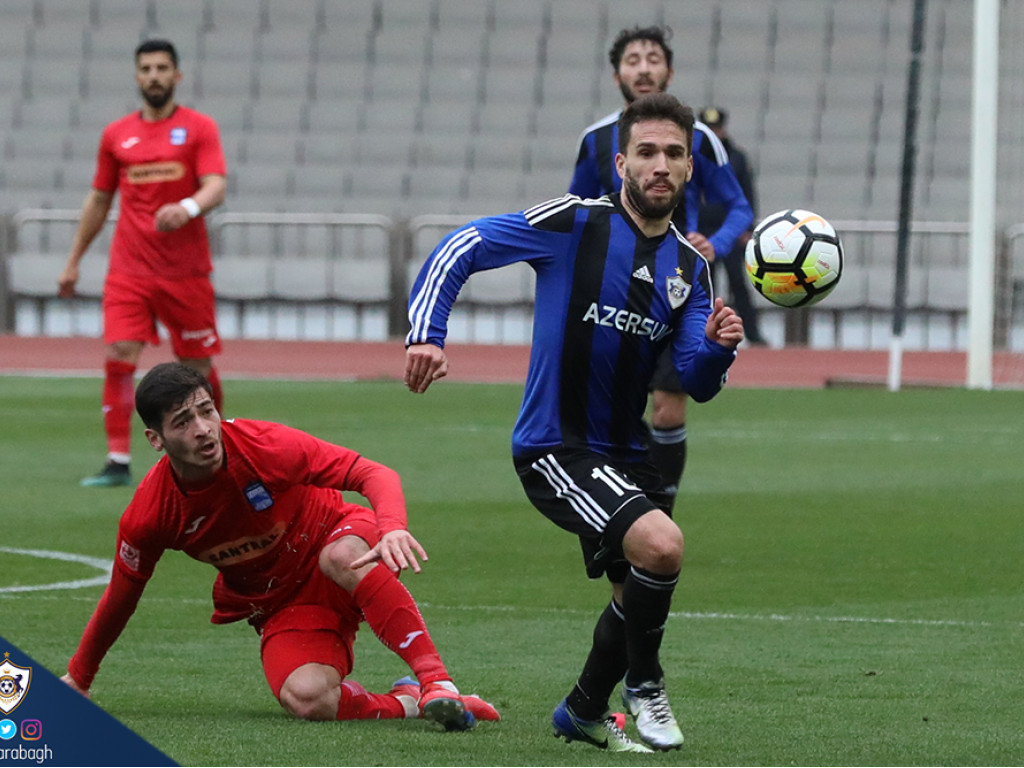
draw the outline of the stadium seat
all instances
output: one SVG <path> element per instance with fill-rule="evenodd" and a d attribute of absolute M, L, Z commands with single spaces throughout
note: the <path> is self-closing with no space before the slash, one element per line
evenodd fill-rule
<path fill-rule="evenodd" d="M 343 135 L 331 133 L 316 132 L 301 136 L 297 143 L 297 155 L 298 161 L 301 165 L 316 166 L 324 166 L 345 165 L 350 163 L 352 152 L 351 144 Z"/>
<path fill-rule="evenodd" d="M 348 182 L 348 172 L 343 165 L 319 164 L 311 164 L 295 168 L 292 174 L 292 185 L 290 195 L 305 197 L 317 197 L 330 200 L 338 200 L 344 196 Z"/>
<path fill-rule="evenodd" d="M 345 101 L 333 99 L 319 99 L 307 105 L 305 116 L 305 131 L 311 137 L 326 135 L 337 141 L 343 141 L 357 130 L 363 121 L 363 108 L 360 101 Z"/>
<path fill-rule="evenodd" d="M 263 28 L 265 19 L 264 3 L 255 3 L 248 0 L 218 0 L 204 4 L 204 20 L 209 27 L 208 34 L 219 36 L 230 37 L 236 33 L 240 35 L 255 34 Z"/>
<path fill-rule="evenodd" d="M 53 127 L 49 128 L 43 127 L 13 131 L 8 131 L 3 147 L 3 157 L 25 161 L 35 158 L 50 162 L 68 157 L 70 153 L 68 146 L 68 133 L 65 127 Z"/>
<path fill-rule="evenodd" d="M 467 61 L 457 63 L 439 62 L 435 61 L 430 66 L 426 75 L 424 98 L 428 103 L 462 101 L 477 107 L 481 99 L 483 84 L 482 72 L 479 64 L 473 64 Z"/>
<path fill-rule="evenodd" d="M 263 196 L 271 195 L 284 199 L 290 194 L 293 188 L 294 162 L 289 161 L 280 163 L 239 164 L 228 170 L 228 197 L 243 199 L 250 195 Z"/>
<path fill-rule="evenodd" d="M 264 4 L 264 17 L 261 31 L 263 35 L 281 36 L 286 37 L 298 36 L 303 37 L 316 31 L 316 24 L 322 22 L 322 14 L 325 4 L 320 0 L 288 0 L 288 2 L 269 2 Z"/>
<path fill-rule="evenodd" d="M 67 261 L 67 254 L 62 252 L 39 253 L 28 251 L 19 251 L 7 257 L 9 282 L 8 287 L 16 296 L 37 297 L 55 297 L 57 290 L 57 280 Z M 81 262 L 79 282 L 76 286 L 76 292 L 79 296 L 96 299 L 101 297 L 107 266 L 106 254 L 94 253 Z"/>
<path fill-rule="evenodd" d="M 333 271 L 333 279 L 329 292 L 330 297 L 349 303 L 364 305 L 386 305 L 390 296 L 390 265 L 385 258 L 368 259 L 335 259 L 332 265 Z"/>
<path fill-rule="evenodd" d="M 476 128 L 476 117 L 479 106 L 471 94 L 465 97 L 448 100 L 432 100 L 421 106 L 418 131 L 426 136 L 443 137 L 450 141 L 465 145 Z"/>
<path fill-rule="evenodd" d="M 496 25 L 495 31 L 488 36 L 486 43 L 486 58 L 488 67 L 501 66 L 519 68 L 521 72 L 536 64 L 540 64 L 543 40 L 538 26 L 531 25 L 520 27 L 501 28 Z M 501 3 L 502 6 L 519 5 L 516 3 Z"/>
<path fill-rule="evenodd" d="M 270 271 L 272 259 L 269 255 L 262 256 L 219 254 L 214 258 L 214 270 L 211 276 L 217 298 L 235 301 L 258 300 L 266 299 L 270 294 Z"/>
<path fill-rule="evenodd" d="M 239 139 L 238 152 L 238 160 L 243 163 L 256 164 L 265 162 L 276 163 L 297 163 L 299 153 L 296 133 L 286 132 L 273 133 L 264 131 L 254 131 L 244 135 Z"/>
<path fill-rule="evenodd" d="M 483 101 L 486 106 L 502 107 L 506 110 L 529 108 L 540 101 L 539 70 L 530 66 L 519 67 L 492 63 L 483 74 Z"/>
<path fill-rule="evenodd" d="M 288 60 L 264 59 L 253 66 L 253 92 L 255 101 L 276 100 L 283 98 L 304 100 L 313 95 L 312 70 L 308 59 L 301 57 Z"/>
<path fill-rule="evenodd" d="M 534 30 L 542 29 L 544 20 L 551 0 L 518 0 L 518 2 L 503 2 L 495 3 L 493 7 L 493 20 L 495 32 L 502 34 L 528 28 Z"/>
<path fill-rule="evenodd" d="M 79 101 L 73 105 L 73 124 L 74 130 L 71 137 L 74 142 L 82 141 L 85 135 L 93 145 L 92 151 L 94 156 L 103 129 L 107 124 L 128 114 L 138 108 L 138 104 L 130 97 L 122 94 L 116 96 L 99 94 Z"/>
<path fill-rule="evenodd" d="M 470 164 L 473 169 L 498 169 L 517 176 L 529 167 L 529 144 L 520 136 L 479 134 L 473 137 L 468 148 Z M 568 168 L 573 158 L 563 152 L 561 159 Z"/>
<path fill-rule="evenodd" d="M 21 130 L 42 130 L 58 128 L 68 129 L 73 124 L 74 102 L 65 96 L 52 96 L 20 100 L 14 105 L 12 127 Z"/>
<path fill-rule="evenodd" d="M 466 187 L 465 200 L 473 204 L 473 208 L 491 214 L 495 214 L 521 210 L 534 201 L 526 201 L 521 172 L 500 168 L 477 168 L 466 173 Z"/>
<path fill-rule="evenodd" d="M 410 139 L 416 129 L 419 110 L 418 101 L 405 97 L 395 95 L 389 98 L 375 99 L 366 103 L 361 130 L 368 134 L 408 132 Z"/>
<path fill-rule="evenodd" d="M 286 259 L 276 258 L 271 260 L 269 297 L 304 302 L 323 301 L 329 297 L 334 280 L 331 258 L 327 256 L 307 255 L 289 255 Z"/>
<path fill-rule="evenodd" d="M 572 168 L 571 158 L 569 163 L 563 168 L 534 169 L 523 178 L 523 198 L 526 206 L 532 205 L 565 195 L 571 178 Z"/>
<path fill-rule="evenodd" d="M 305 94 L 301 92 L 291 95 L 281 95 L 255 100 L 250 105 L 247 128 L 249 132 L 259 135 L 286 135 L 294 139 L 301 133 L 307 115 Z"/>
<path fill-rule="evenodd" d="M 249 58 L 210 59 L 206 57 L 193 68 L 193 91 L 196 96 L 213 103 L 223 97 L 236 98 L 242 96 L 252 101 L 256 93 L 252 63 Z"/>
<path fill-rule="evenodd" d="M 411 140 L 410 147 L 411 163 L 416 166 L 434 166 L 443 165 L 451 167 L 469 167 L 472 150 L 469 142 L 451 141 L 442 133 L 425 133 L 416 136 Z"/>

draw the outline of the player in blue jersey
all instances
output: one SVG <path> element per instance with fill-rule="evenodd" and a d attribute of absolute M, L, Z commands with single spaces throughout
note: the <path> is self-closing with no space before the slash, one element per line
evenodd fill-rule
<path fill-rule="evenodd" d="M 642 741 L 656 749 L 678 748 L 684 740 L 668 703 L 659 650 L 682 560 L 683 538 L 678 526 L 651 498 L 661 478 L 648 459 L 648 431 L 642 416 L 658 354 L 667 348 L 681 384 L 698 402 L 710 399 L 719 392 L 743 336 L 742 319 L 712 293 L 708 263 L 670 221 L 692 169 L 693 112 L 669 94 L 655 93 L 635 100 L 620 116 L 617 168 L 625 180 L 622 193 L 584 200 L 571 194 L 516 213 L 478 219 L 446 236 L 421 269 L 410 296 L 405 381 L 410 390 L 420 394 L 449 370 L 444 350 L 449 315 L 462 284 L 475 272 L 525 261 L 536 271 L 536 295 L 531 358 L 523 401 L 512 435 L 513 458 L 528 498 L 547 518 L 580 538 L 588 576 L 609 578 L 613 598 L 596 624 L 591 651 L 573 690 L 554 710 L 555 735 L 617 751 L 649 751 L 628 737 L 609 713 L 609 697 L 621 680 L 623 702 L 634 717 Z"/>
<path fill-rule="evenodd" d="M 745 259 L 745 247 L 752 235 L 753 223 L 749 228 L 739 236 L 731 252 L 724 258 L 715 260 L 713 267 L 721 274 L 722 268 L 728 276 L 730 303 L 743 319 L 746 343 L 765 346 L 766 342 L 761 334 L 757 308 L 751 299 L 752 289 L 746 270 Z M 712 107 L 700 111 L 700 122 L 707 126 L 721 141 L 728 154 L 732 168 L 748 202 L 756 217 L 757 197 L 754 181 L 754 170 L 746 151 L 733 140 L 727 128 L 728 114 L 724 109 Z M 702 201 L 699 212 L 698 223 L 699 231 L 707 235 L 719 231 L 727 212 L 723 205 Z"/>
<path fill-rule="evenodd" d="M 693 133 L 693 175 L 686 187 L 684 200 L 672 219 L 687 238 L 709 261 L 729 255 L 738 237 L 749 228 L 753 217 L 752 210 L 730 165 L 725 148 L 712 131 L 697 121 Z M 662 508 L 671 513 L 686 461 L 686 394 L 675 377 L 671 360 L 666 358 L 659 363 L 653 383 L 652 408 L 652 459 L 665 480 L 657 498 Z M 672 31 L 659 27 L 622 29 L 608 52 L 615 79 L 627 105 L 640 95 L 666 91 L 674 73 L 672 66 L 673 52 L 668 43 Z M 621 112 L 616 112 L 585 129 L 580 138 L 576 164 L 569 191 L 586 199 L 618 191 L 623 181 L 614 164 L 618 141 L 618 119 Z M 707 237 L 698 232 L 698 209 L 701 201 L 719 205 L 724 209 L 724 218 L 718 230 Z"/>

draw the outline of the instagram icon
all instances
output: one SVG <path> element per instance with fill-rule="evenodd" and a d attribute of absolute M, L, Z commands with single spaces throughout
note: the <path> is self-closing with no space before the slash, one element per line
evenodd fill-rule
<path fill-rule="evenodd" d="M 27 741 L 39 740 L 41 737 L 42 722 L 37 719 L 26 719 L 21 722 L 21 736 L 22 740 Z"/>

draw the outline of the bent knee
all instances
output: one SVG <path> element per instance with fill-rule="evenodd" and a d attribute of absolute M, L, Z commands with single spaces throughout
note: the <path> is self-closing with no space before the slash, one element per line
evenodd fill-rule
<path fill-rule="evenodd" d="M 675 529 L 674 534 L 659 538 L 651 542 L 648 547 L 647 564 L 642 566 L 647 570 L 657 573 L 666 574 L 677 573 L 681 568 L 684 549 L 683 537 L 679 530 Z"/>
<path fill-rule="evenodd" d="M 278 699 L 283 708 L 296 718 L 314 721 L 332 720 L 336 719 L 340 693 L 340 683 L 334 683 L 331 674 L 322 669 L 311 667 L 320 665 L 307 665 L 296 670 L 288 677 L 282 687 Z"/>
<path fill-rule="evenodd" d="M 662 514 L 653 518 L 651 525 L 634 525 L 627 534 L 624 544 L 625 552 L 630 563 L 650 572 L 667 575 L 680 572 L 684 551 L 684 541 L 682 531 L 667 517 Z"/>
<path fill-rule="evenodd" d="M 352 563 L 368 551 L 369 547 L 363 540 L 356 537 L 345 537 L 329 544 L 320 551 L 319 564 L 322 572 L 344 589 L 350 592 L 355 589 L 366 569 L 365 567 L 359 571 L 352 569 Z"/>

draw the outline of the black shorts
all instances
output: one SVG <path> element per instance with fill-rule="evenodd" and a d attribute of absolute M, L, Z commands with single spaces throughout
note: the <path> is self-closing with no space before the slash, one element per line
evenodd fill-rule
<path fill-rule="evenodd" d="M 684 393 L 678 374 L 674 366 L 672 345 L 667 345 L 658 356 L 656 362 L 649 389 L 676 393 Z"/>
<path fill-rule="evenodd" d="M 659 487 L 660 475 L 652 465 L 620 462 L 590 451 L 566 449 L 557 449 L 547 453 L 514 458 L 516 469 L 528 497 L 536 508 L 558 526 L 577 535 L 580 540 L 588 577 L 598 579 L 604 572 L 613 583 L 624 583 L 629 567 L 623 553 L 622 542 L 627 531 L 637 518 L 659 507 L 647 496 Z"/>

